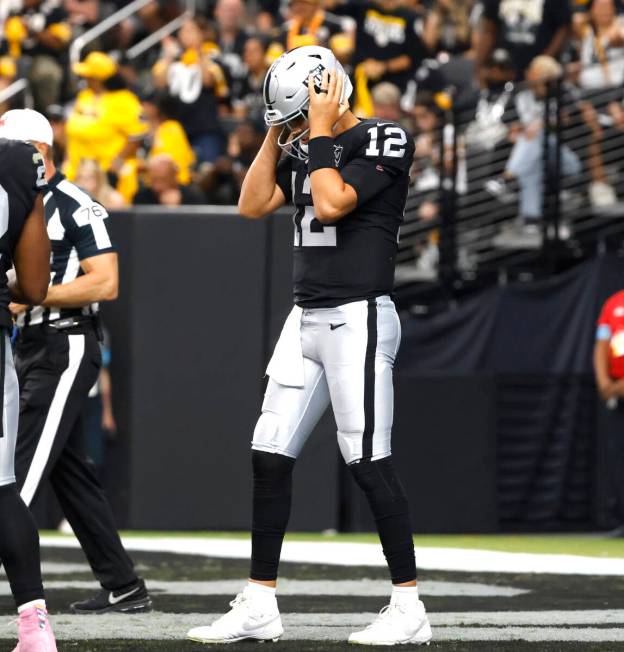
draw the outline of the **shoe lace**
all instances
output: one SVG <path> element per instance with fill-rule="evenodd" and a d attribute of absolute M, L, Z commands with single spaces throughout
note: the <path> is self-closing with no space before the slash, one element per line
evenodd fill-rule
<path fill-rule="evenodd" d="M 236 597 L 228 604 L 234 609 L 235 609 L 242 605 L 246 602 L 246 598 L 243 593 L 240 593 L 236 595 Z"/>
<path fill-rule="evenodd" d="M 239 593 L 229 604 L 231 608 L 231 610 L 223 615 L 215 621 L 215 624 L 220 623 L 227 623 L 233 618 L 239 617 L 238 612 L 243 608 L 247 606 L 246 604 L 247 600 L 243 593 Z"/>
<path fill-rule="evenodd" d="M 365 629 L 370 629 L 377 626 L 381 624 L 385 624 L 389 622 L 396 616 L 398 612 L 402 613 L 403 611 L 399 605 L 390 603 L 382 608 L 379 612 L 377 618 Z"/>

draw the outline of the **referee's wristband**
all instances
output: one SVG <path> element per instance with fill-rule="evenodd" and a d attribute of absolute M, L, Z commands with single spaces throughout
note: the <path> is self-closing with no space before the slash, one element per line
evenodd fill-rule
<path fill-rule="evenodd" d="M 319 169 L 326 168 L 336 168 L 334 152 L 334 142 L 333 138 L 326 136 L 320 136 L 312 139 L 308 142 L 308 164 L 309 174 Z"/>

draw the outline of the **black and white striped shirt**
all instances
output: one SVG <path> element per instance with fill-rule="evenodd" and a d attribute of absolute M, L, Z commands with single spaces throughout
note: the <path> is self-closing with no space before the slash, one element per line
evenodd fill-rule
<path fill-rule="evenodd" d="M 85 192 L 66 179 L 61 173 L 57 172 L 48 183 L 47 191 L 44 196 L 45 214 L 48 235 L 51 242 L 51 274 L 50 285 L 67 284 L 83 274 L 80 264 L 82 260 L 98 255 L 115 251 L 108 232 L 105 220 L 108 216 L 107 210 L 94 200 Z M 98 304 L 91 304 L 81 308 L 60 308 L 37 306 L 30 307 L 18 317 L 18 326 L 23 327 L 72 316 L 97 314 Z"/>

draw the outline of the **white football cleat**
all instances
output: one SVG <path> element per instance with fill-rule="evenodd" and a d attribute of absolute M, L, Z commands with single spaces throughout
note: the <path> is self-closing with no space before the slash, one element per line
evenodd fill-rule
<path fill-rule="evenodd" d="M 276 641 L 283 635 L 283 629 L 275 595 L 267 595 L 247 588 L 230 603 L 232 609 L 209 626 L 192 628 L 187 634 L 187 639 L 202 643 L 224 644 L 237 642 L 248 639 L 263 641 Z"/>
<path fill-rule="evenodd" d="M 418 600 L 414 607 L 398 604 L 392 602 L 381 610 L 375 621 L 364 630 L 351 634 L 348 640 L 349 644 L 370 645 L 383 645 L 388 646 L 406 644 L 428 644 L 432 637 L 432 631 L 422 601 Z"/>

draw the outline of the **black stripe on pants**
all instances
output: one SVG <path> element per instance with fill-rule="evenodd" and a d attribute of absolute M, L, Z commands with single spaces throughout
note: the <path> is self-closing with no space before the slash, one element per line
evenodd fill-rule
<path fill-rule="evenodd" d="M 80 417 L 89 392 L 97 379 L 101 362 L 99 346 L 94 332 L 90 330 L 82 334 L 48 333 L 34 327 L 19 335 L 16 350 L 16 365 L 20 388 L 20 411 L 15 463 L 17 484 L 29 502 L 37 493 L 42 481 L 48 478 L 66 517 L 78 538 L 96 576 L 104 588 L 111 590 L 129 585 L 136 580 L 133 564 L 122 545 L 108 501 L 87 459 Z M 23 486 L 28 478 L 28 487 Z"/>
<path fill-rule="evenodd" d="M 367 344 L 365 358 L 364 393 L 364 409 L 365 425 L 363 433 L 362 452 L 362 462 L 371 462 L 373 446 L 373 437 L 375 425 L 375 363 L 378 333 L 377 332 L 377 306 L 376 299 L 368 299 L 368 305 L 367 328 Z"/>

